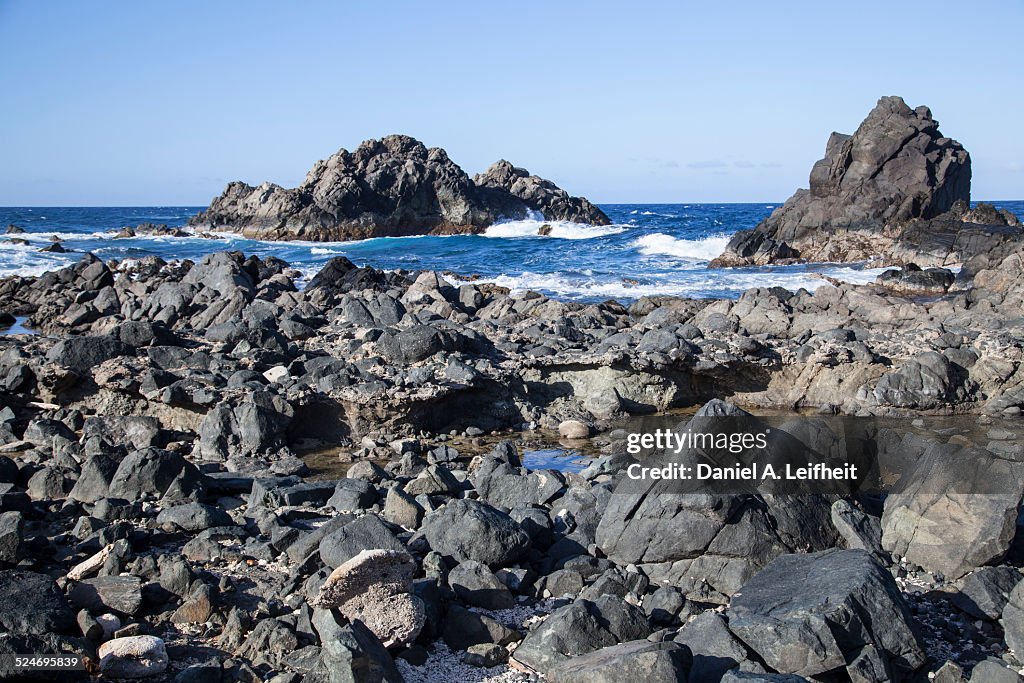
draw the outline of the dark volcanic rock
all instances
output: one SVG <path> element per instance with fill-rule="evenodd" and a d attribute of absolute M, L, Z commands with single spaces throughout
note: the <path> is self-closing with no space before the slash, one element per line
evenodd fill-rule
<path fill-rule="evenodd" d="M 500 160 L 487 169 L 483 174 L 476 175 L 473 180 L 477 186 L 493 191 L 488 198 L 501 216 L 508 218 L 522 218 L 527 217 L 518 203 L 510 198 L 519 199 L 529 210 L 542 213 L 547 220 L 557 220 L 604 225 L 611 222 L 603 212 L 584 198 L 571 196 L 552 182 L 530 174 L 526 169 L 516 167 L 506 160 Z"/>
<path fill-rule="evenodd" d="M 651 683 L 687 681 L 691 657 L 687 648 L 671 641 L 663 642 L 653 642 L 646 640 L 636 640 L 608 647 L 573 658 L 556 666 L 548 672 L 545 679 L 554 683 L 617 683 L 621 681 L 644 681 Z"/>
<path fill-rule="evenodd" d="M 525 531 L 508 515 L 486 504 L 468 500 L 454 500 L 438 511 L 429 514 L 424 521 L 424 530 L 431 547 L 443 555 L 451 556 L 460 562 L 473 560 L 492 566 L 507 564 L 516 561 L 525 554 L 531 542 Z"/>
<path fill-rule="evenodd" d="M 869 552 L 857 550 L 831 550 L 820 553 L 785 555 L 776 559 L 744 586 L 729 607 L 729 628 L 777 672 L 812 676 L 846 666 L 858 673 L 857 681 L 904 681 L 926 661 L 908 610 L 891 575 L 873 560 Z"/>
<path fill-rule="evenodd" d="M 58 342 L 47 355 L 49 360 L 80 373 L 86 373 L 93 367 L 107 360 L 121 356 L 131 355 L 135 352 L 132 347 L 115 338 L 107 336 L 95 337 L 71 337 Z"/>
<path fill-rule="evenodd" d="M 384 236 L 478 232 L 503 217 L 524 218 L 531 210 L 543 213 L 545 218 L 608 224 L 607 216 L 584 199 L 571 197 L 549 182 L 500 162 L 478 179 L 478 185 L 439 148 L 427 148 L 409 136 L 394 135 L 362 143 L 354 152 L 342 150 L 315 165 L 300 186 L 290 190 L 268 183 L 255 187 L 239 182 L 231 183 L 209 208 L 192 219 L 192 224 L 240 230 L 248 236 L 271 239 L 345 240 Z"/>
<path fill-rule="evenodd" d="M 640 609 L 612 595 L 603 595 L 594 601 L 578 600 L 555 611 L 523 640 L 513 655 L 516 660 L 539 672 L 544 673 L 570 658 L 623 642 L 647 637 L 649 630 L 645 616 Z"/>
<path fill-rule="evenodd" d="M 21 570 L 0 571 L 0 593 L 4 600 L 4 605 L 0 612 L 0 628 L 14 634 L 70 633 L 76 623 L 74 613 L 52 579 L 47 575 Z"/>
<path fill-rule="evenodd" d="M 930 219 L 950 210 L 957 201 L 969 201 L 971 172 L 969 155 L 959 142 L 943 136 L 927 107 L 910 108 L 900 97 L 883 97 L 852 136 L 833 133 L 827 144 L 825 157 L 815 164 L 810 175 L 810 190 L 801 189 L 754 229 L 735 233 L 724 254 L 714 261 L 713 265 L 763 264 L 798 258 L 816 261 L 856 261 L 894 253 L 890 247 L 900 242 L 899 233 L 911 219 Z"/>

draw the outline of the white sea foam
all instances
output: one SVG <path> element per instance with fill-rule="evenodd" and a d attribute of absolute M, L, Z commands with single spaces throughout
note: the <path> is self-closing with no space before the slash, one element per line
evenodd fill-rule
<path fill-rule="evenodd" d="M 653 233 L 639 238 L 633 242 L 632 246 L 636 247 L 642 254 L 652 256 L 664 256 L 693 261 L 709 261 L 721 254 L 729 242 L 730 237 L 726 235 L 716 235 L 694 240 L 681 239 L 662 233 Z"/>
<path fill-rule="evenodd" d="M 483 235 L 492 238 L 509 238 L 538 237 L 540 228 L 545 225 L 549 225 L 551 229 L 547 237 L 562 239 L 590 239 L 609 235 L 620 234 L 629 228 L 625 225 L 618 225 L 599 226 L 562 221 L 549 221 L 530 219 L 525 220 L 507 221 L 497 223 L 487 228 Z"/>
<path fill-rule="evenodd" d="M 478 282 L 490 282 L 517 292 L 534 290 L 565 298 L 608 298 L 633 299 L 645 296 L 667 295 L 700 297 L 736 295 L 748 289 L 759 287 L 782 287 L 794 292 L 801 288 L 811 291 L 830 284 L 825 277 L 856 284 L 870 283 L 885 269 L 861 269 L 845 266 L 834 266 L 815 272 L 796 272 L 780 270 L 767 270 L 755 272 L 729 269 L 686 270 L 675 273 L 654 275 L 637 280 L 600 278 L 560 272 L 550 274 L 525 272 L 520 275 L 503 275 Z"/>

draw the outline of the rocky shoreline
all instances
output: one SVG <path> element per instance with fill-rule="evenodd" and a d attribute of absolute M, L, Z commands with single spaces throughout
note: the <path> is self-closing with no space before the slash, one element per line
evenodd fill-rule
<path fill-rule="evenodd" d="M 814 292 L 757 287 L 732 300 L 644 297 L 632 302 L 572 303 L 425 271 L 383 271 L 335 257 L 308 283 L 285 261 L 225 251 L 171 264 L 153 256 L 115 264 L 85 253 L 77 264 L 44 275 L 0 279 L 0 322 L 24 319 L 36 334 L 0 334 L 0 595 L 0 676 L 7 680 L 142 679 L 180 683 L 350 683 L 412 681 L 690 681 L 1017 682 L 1024 667 L 1024 536 L 1019 529 L 1024 483 L 1024 251 L 1016 218 L 983 206 L 966 211 L 970 160 L 959 143 L 940 136 L 929 112 L 886 97 L 853 138 L 835 138 L 812 174 L 812 194 L 800 193 L 754 231 L 739 234 L 724 257 L 764 262 L 831 255 L 861 258 L 857 245 L 870 236 L 900 265 L 866 286 L 827 282 Z M 600 222 L 597 209 L 502 161 L 473 182 L 442 153 L 394 136 L 320 163 L 299 190 L 234 185 L 197 220 L 272 239 L 348 239 L 410 229 L 477 231 L 508 211 L 543 211 L 546 217 Z M 827 460 L 855 453 L 879 463 L 881 489 L 680 491 L 669 480 L 630 481 L 627 467 L 653 455 L 628 452 L 629 418 L 681 409 L 675 433 L 690 433 L 707 420 L 730 420 L 767 430 L 767 413 L 784 414 L 783 444 L 802 440 Z M 526 468 L 514 435 L 525 431 L 600 453 L 580 472 Z M 7 654 L 70 653 L 88 658 L 90 671 L 26 674 Z M 345 470 L 325 477 L 307 463 L 327 450 Z M 788 232 L 797 216 L 818 216 L 819 233 Z M 857 223 L 823 220 L 824 204 Z M 673 457 L 699 457 L 692 446 Z"/>
<path fill-rule="evenodd" d="M 300 291 L 286 262 L 221 252 L 193 264 L 148 260 L 111 266 L 87 254 L 77 265 L 36 278 L 9 278 L 0 283 L 0 308 L 28 318 L 40 334 L 0 337 L 2 562 L 1 583 L 24 598 L 4 608 L 0 652 L 67 651 L 86 653 L 111 673 L 138 666 L 155 680 L 204 681 L 545 680 L 781 680 L 772 671 L 818 680 L 844 674 L 859 680 L 915 680 L 944 666 L 941 680 L 958 681 L 957 666 L 974 667 L 974 681 L 1014 675 L 1024 596 L 1013 547 L 1024 478 L 1018 470 L 1023 285 L 1018 253 L 964 281 L 943 270 L 890 272 L 874 286 L 825 285 L 815 292 L 753 289 L 735 301 L 662 298 L 584 305 L 469 283 L 455 286 L 434 272 L 383 272 L 335 258 Z M 970 414 L 991 425 L 981 443 L 941 429 L 927 438 L 884 437 L 925 460 L 941 457 L 1014 483 L 1007 493 L 959 499 L 957 515 L 925 495 L 891 496 L 883 503 L 847 496 L 700 495 L 682 506 L 658 491 L 616 493 L 625 455 L 605 431 L 623 416 L 703 404 L 702 412 L 731 411 L 719 398 L 741 406 L 864 416 Z M 596 438 L 607 453 L 581 474 L 524 470 L 516 446 L 502 442 L 484 454 L 462 444 L 510 429 L 543 429 L 570 438 Z M 352 464 L 342 479 L 310 479 L 300 454 L 322 446 L 340 447 Z M 821 632 L 860 631 L 859 644 Z"/>

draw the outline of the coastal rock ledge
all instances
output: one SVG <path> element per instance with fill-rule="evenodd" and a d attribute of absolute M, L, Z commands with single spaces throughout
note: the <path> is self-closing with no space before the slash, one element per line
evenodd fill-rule
<path fill-rule="evenodd" d="M 471 178 L 441 148 L 429 148 L 410 136 L 394 135 L 364 142 L 353 152 L 342 149 L 325 160 L 318 161 L 297 188 L 289 189 L 268 182 L 255 187 L 240 181 L 232 182 L 209 207 L 192 218 L 189 225 L 237 231 L 252 239 L 338 241 L 376 237 L 439 234 L 478 233 L 501 219 L 522 219 L 541 214 L 544 219 L 604 225 L 611 223 L 607 216 L 585 198 L 573 197 L 553 183 L 501 159 L 483 173 Z"/>
<path fill-rule="evenodd" d="M 984 204 L 970 211 L 971 159 L 961 143 L 942 134 L 928 107 L 911 108 L 898 96 L 882 97 L 852 136 L 833 132 L 828 140 L 825 156 L 812 166 L 808 189 L 800 189 L 754 229 L 736 232 L 723 254 L 710 263 L 714 266 L 760 265 L 800 261 L 835 262 L 881 261 L 888 265 L 910 263 L 922 266 L 959 266 L 974 258 L 1007 252 L 1006 244 L 1019 242 L 1021 231 L 1017 217 Z"/>

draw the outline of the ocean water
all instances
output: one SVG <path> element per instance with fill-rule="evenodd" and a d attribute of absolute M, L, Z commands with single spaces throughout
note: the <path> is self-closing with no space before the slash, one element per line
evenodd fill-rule
<path fill-rule="evenodd" d="M 339 243 L 255 241 L 220 232 L 216 240 L 198 236 L 113 238 L 119 228 L 147 222 L 181 226 L 202 207 L 0 208 L 0 234 L 8 223 L 26 229 L 25 235 L 0 235 L 0 275 L 35 275 L 73 263 L 87 250 L 108 261 L 156 255 L 166 259 L 198 259 L 211 251 L 230 250 L 285 259 L 310 279 L 332 256 L 345 255 L 357 264 L 387 269 L 429 269 L 471 276 L 518 290 L 531 289 L 560 299 L 594 301 L 615 298 L 626 301 L 646 295 L 664 294 L 697 297 L 735 297 L 748 288 L 759 286 L 814 289 L 825 283 L 821 275 L 856 283 L 869 282 L 881 271 L 854 264 L 811 264 L 790 266 L 708 269 L 707 262 L 721 253 L 733 232 L 753 227 L 778 204 L 630 204 L 602 205 L 614 225 L 596 226 L 552 222 L 550 236 L 536 234 L 544 221 L 530 220 L 499 223 L 482 235 L 385 238 Z M 71 253 L 59 254 L 38 251 L 50 243 L 55 235 Z M 1024 200 L 995 203 L 1024 217 Z M 10 238 L 28 239 L 29 245 L 12 244 Z"/>

